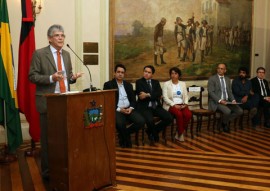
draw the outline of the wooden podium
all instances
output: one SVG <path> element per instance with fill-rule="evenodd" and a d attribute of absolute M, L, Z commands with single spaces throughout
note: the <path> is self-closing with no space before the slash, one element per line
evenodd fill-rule
<path fill-rule="evenodd" d="M 107 90 L 105 91 L 90 92 L 84 93 L 54 94 L 47 95 L 48 123 L 48 147 L 50 178 L 50 188 L 59 191 L 87 191 L 98 190 L 104 187 L 112 185 L 116 185 L 116 173 L 115 150 L 115 90 Z M 95 120 L 99 117 L 99 121 L 86 125 L 90 118 Z M 101 115 L 97 116 L 95 111 L 100 111 Z M 89 118 L 87 122 L 87 113 Z"/>

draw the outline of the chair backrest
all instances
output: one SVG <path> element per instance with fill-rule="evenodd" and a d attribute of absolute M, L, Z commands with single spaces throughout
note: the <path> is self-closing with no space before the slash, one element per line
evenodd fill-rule
<path fill-rule="evenodd" d="M 202 94 L 204 90 L 204 87 L 193 85 L 188 87 L 187 86 L 187 90 L 189 93 L 189 97 L 190 97 L 188 102 L 191 103 L 190 106 L 199 106 L 200 110 L 201 109 L 203 108 L 202 103 Z"/>

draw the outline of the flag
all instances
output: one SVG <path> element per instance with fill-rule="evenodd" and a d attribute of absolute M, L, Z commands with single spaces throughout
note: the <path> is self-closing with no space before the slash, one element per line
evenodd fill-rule
<path fill-rule="evenodd" d="M 6 125 L 5 127 L 7 130 L 7 136 L 8 148 L 10 152 L 14 152 L 18 148 L 22 142 L 22 135 L 20 119 L 18 107 L 17 96 L 15 88 L 16 87 L 15 82 L 16 82 L 14 72 L 14 67 L 12 51 L 11 39 L 9 23 L 8 13 L 6 0 L 0 0 L 0 42 L 1 46 L 0 51 L 1 52 L 0 57 L 0 123 Z"/>
<path fill-rule="evenodd" d="M 34 25 L 34 21 L 32 13 L 32 9 L 31 0 L 21 0 L 22 18 L 21 30 L 20 41 L 19 53 L 18 74 L 18 84 L 17 89 L 18 101 L 20 112 L 24 113 L 27 120 L 29 124 L 29 133 L 33 141 L 35 142 L 39 141 L 40 137 L 40 125 L 39 114 L 36 109 L 35 98 L 36 85 L 30 82 L 28 78 L 28 75 L 30 67 L 32 55 L 35 50 L 35 44 Z"/>

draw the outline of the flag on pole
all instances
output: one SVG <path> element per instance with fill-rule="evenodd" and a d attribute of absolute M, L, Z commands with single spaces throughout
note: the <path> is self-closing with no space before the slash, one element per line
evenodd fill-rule
<path fill-rule="evenodd" d="M 22 142 L 22 135 L 20 119 L 18 107 L 17 96 L 15 86 L 16 88 L 15 82 L 16 83 L 14 72 L 14 67 L 12 51 L 11 39 L 9 23 L 7 4 L 6 0 L 0 0 L 0 42 L 1 46 L 0 51 L 1 52 L 0 57 L 0 123 L 5 125 L 7 136 L 8 148 L 10 152 L 14 152 L 18 148 Z"/>
<path fill-rule="evenodd" d="M 18 101 L 20 112 L 24 113 L 27 120 L 29 124 L 29 133 L 35 143 L 40 140 L 40 125 L 39 114 L 36 109 L 35 98 L 36 85 L 30 82 L 28 78 L 28 75 L 30 67 L 32 55 L 35 50 L 35 46 L 34 23 L 34 19 L 32 13 L 32 9 L 31 0 L 21 0 L 22 18 L 21 30 L 20 41 L 19 53 L 18 76 L 18 84 L 17 89 Z"/>

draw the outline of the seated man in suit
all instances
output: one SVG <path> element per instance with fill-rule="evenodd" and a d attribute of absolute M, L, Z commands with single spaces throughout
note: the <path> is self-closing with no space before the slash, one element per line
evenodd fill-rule
<path fill-rule="evenodd" d="M 261 107 L 263 108 L 264 118 L 264 126 L 268 128 L 270 128 L 270 106 L 270 91 L 268 82 L 264 79 L 265 77 L 265 68 L 261 67 L 258 67 L 256 71 L 257 72 L 257 76 L 251 79 L 252 86 L 254 93 L 259 95 L 260 99 L 259 103 L 259 107 Z M 255 116 L 257 125 L 260 123 L 259 120 L 259 116 L 258 114 Z"/>
<path fill-rule="evenodd" d="M 209 110 L 215 111 L 218 110 L 222 112 L 223 114 L 222 123 L 223 131 L 229 133 L 230 129 L 228 125 L 228 122 L 233 120 L 239 116 L 242 115 L 243 111 L 237 104 L 236 106 L 236 101 L 232 93 L 231 85 L 230 80 L 226 75 L 225 77 L 226 69 L 226 65 L 222 63 L 223 64 L 218 64 L 217 69 L 217 74 L 214 75 L 209 78 L 208 83 L 208 90 L 209 102 L 208 104 Z M 232 102 L 229 105 L 228 102 Z"/>
<path fill-rule="evenodd" d="M 160 102 L 160 101 L 162 94 L 162 90 L 159 81 L 157 80 L 152 79 L 154 72 L 155 74 L 155 68 L 151 65 L 149 65 L 144 67 L 143 73 L 143 77 L 142 78 L 137 80 L 136 83 L 136 93 L 138 96 L 138 110 L 142 115 L 145 119 L 148 128 L 147 128 L 146 132 L 147 132 L 150 143 L 150 145 L 154 145 L 154 142 L 158 142 L 159 138 L 158 134 L 167 126 L 172 122 L 172 117 L 170 113 L 164 109 L 163 108 Z M 158 124 L 154 124 L 154 116 L 158 116 L 161 120 Z"/>
<path fill-rule="evenodd" d="M 116 128 L 118 132 L 119 144 L 121 147 L 126 148 L 131 148 L 132 146 L 130 135 L 135 132 L 136 132 L 141 128 L 144 126 L 145 122 L 142 116 L 135 110 L 136 98 L 134 93 L 132 84 L 129 83 L 124 80 L 124 77 L 126 70 L 125 66 L 121 64 L 117 64 L 114 69 L 115 74 L 114 75 L 114 79 L 104 83 L 104 90 L 111 89 L 117 89 L 116 96 Z M 128 129 L 127 127 L 127 122 L 132 122 L 132 124 Z"/>
<path fill-rule="evenodd" d="M 256 125 L 255 116 L 257 112 L 257 108 L 259 103 L 259 96 L 253 92 L 252 87 L 251 81 L 248 78 L 247 80 L 248 70 L 246 67 L 240 67 L 238 71 L 239 76 L 235 79 L 233 80 L 232 85 L 232 91 L 235 98 L 237 102 L 242 103 L 240 106 L 242 109 L 246 109 L 250 111 L 249 113 L 250 117 L 252 120 L 252 127 L 254 127 L 255 129 Z"/>

